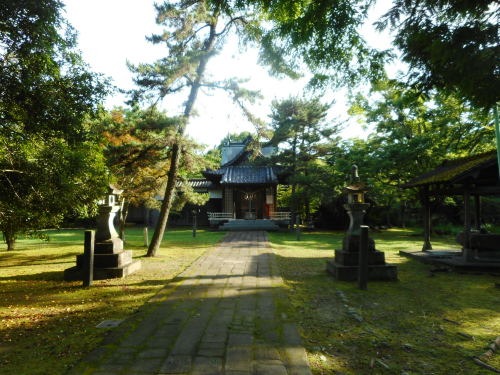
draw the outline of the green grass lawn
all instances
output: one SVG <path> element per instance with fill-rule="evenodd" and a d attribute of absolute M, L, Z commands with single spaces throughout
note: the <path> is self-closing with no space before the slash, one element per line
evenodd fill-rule
<path fill-rule="evenodd" d="M 223 237 L 224 233 L 199 230 L 195 239 L 190 230 L 168 230 L 157 258 L 146 258 L 141 229 L 127 229 L 125 249 L 133 250 L 134 258 L 142 260 L 142 269 L 124 279 L 95 281 L 93 288 L 81 288 L 81 282 L 63 282 L 63 270 L 74 266 L 76 255 L 83 252 L 83 230 L 46 231 L 50 241 L 46 242 L 36 239 L 23 239 L 17 242 L 15 251 L 7 251 L 4 243 L 0 247 L 0 375 L 55 375 L 62 374 L 85 354 L 97 346 L 104 336 L 106 330 L 94 328 L 97 324 L 106 319 L 123 319 L 131 314 L 174 277 Z"/>
<path fill-rule="evenodd" d="M 500 335 L 500 289 L 494 287 L 495 282 L 500 282 L 499 277 L 488 275 L 469 275 L 453 273 L 429 273 L 433 266 L 424 265 L 398 255 L 399 250 L 420 250 L 423 240 L 414 231 L 393 229 L 373 235 L 377 249 L 385 251 L 387 261 L 398 266 L 399 282 L 369 282 L 368 291 L 358 290 L 356 283 L 337 282 L 325 272 L 325 261 L 333 258 L 333 249 L 340 248 L 343 233 L 322 232 L 302 233 L 302 241 L 296 241 L 293 233 L 270 233 L 269 238 L 278 257 L 278 262 L 291 303 L 287 311 L 299 327 L 307 350 L 314 374 L 368 374 L 475 375 L 492 373 L 474 364 L 470 357 L 485 353 L 487 345 Z M 451 236 L 433 238 L 434 249 L 459 249 Z M 492 366 L 500 368 L 500 352 L 487 361 Z"/>

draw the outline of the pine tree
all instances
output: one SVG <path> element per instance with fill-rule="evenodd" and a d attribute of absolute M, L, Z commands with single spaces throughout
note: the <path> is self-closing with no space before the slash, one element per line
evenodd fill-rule
<path fill-rule="evenodd" d="M 169 95 L 187 92 L 187 97 L 182 114 L 178 117 L 179 125 L 175 141 L 172 146 L 166 186 L 158 223 L 146 256 L 155 256 L 161 242 L 171 209 L 182 151 L 182 141 L 186 128 L 189 123 L 201 87 L 226 90 L 251 122 L 261 129 L 262 123 L 251 115 L 245 106 L 246 100 L 253 101 L 257 96 L 257 92 L 243 89 L 240 81 L 232 79 L 221 82 L 207 82 L 206 77 L 207 65 L 211 58 L 220 51 L 231 32 L 235 31 L 249 40 L 257 38 L 260 32 L 259 24 L 250 13 L 242 14 L 234 14 L 232 8 L 224 1 L 209 2 L 204 0 L 185 0 L 177 2 L 166 2 L 156 6 L 157 14 L 157 23 L 164 26 L 165 30 L 161 35 L 154 35 L 148 38 L 153 44 L 163 44 L 167 47 L 168 55 L 152 64 L 142 64 L 130 67 L 136 75 L 135 83 L 140 87 L 132 93 L 132 101 L 149 99 L 157 103 Z"/>

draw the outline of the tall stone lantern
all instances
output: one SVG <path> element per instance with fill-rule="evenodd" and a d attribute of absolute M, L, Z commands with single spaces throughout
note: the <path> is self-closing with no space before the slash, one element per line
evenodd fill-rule
<path fill-rule="evenodd" d="M 110 184 L 106 197 L 98 202 L 98 216 L 96 220 L 97 228 L 96 227 L 94 250 L 94 263 L 93 277 L 95 280 L 125 277 L 141 268 L 141 260 L 132 260 L 132 251 L 123 250 L 123 242 L 119 237 L 114 225 L 114 220 L 121 206 L 118 203 L 119 197 L 123 191 L 116 188 Z M 69 281 L 74 280 L 81 280 L 83 276 L 83 254 L 77 255 L 76 267 L 69 268 L 64 271 L 64 278 Z"/>
<path fill-rule="evenodd" d="M 368 190 L 367 186 L 360 180 L 358 173 L 358 167 L 354 164 L 351 171 L 351 176 L 349 185 L 344 188 L 344 192 L 347 193 L 347 202 L 344 206 L 350 219 L 349 227 L 346 234 L 342 240 L 342 250 L 335 250 L 335 259 L 327 261 L 327 271 L 334 276 L 337 280 L 348 281 L 356 281 L 358 276 L 359 260 L 359 252 L 361 228 L 365 214 L 371 204 L 365 202 L 365 195 Z M 375 250 L 375 243 L 372 238 L 368 238 L 368 276 L 370 280 L 397 280 L 397 270 L 396 266 L 385 264 L 385 253 Z"/>
<path fill-rule="evenodd" d="M 359 247 L 360 226 L 363 225 L 363 219 L 370 204 L 365 202 L 365 194 L 368 190 L 365 184 L 360 179 L 358 173 L 358 167 L 355 165 L 352 166 L 350 184 L 343 189 L 345 194 L 347 192 L 347 204 L 343 204 L 350 218 L 350 222 L 347 234 L 344 238 L 344 242 L 348 242 L 343 247 L 347 247 L 353 251 L 358 251 L 353 249 Z"/>
<path fill-rule="evenodd" d="M 106 197 L 98 202 L 98 216 L 96 220 L 97 227 L 95 237 L 96 244 L 105 245 L 114 249 L 112 250 L 123 250 L 123 242 L 120 238 L 114 226 L 114 221 L 118 212 L 120 211 L 120 205 L 118 204 L 119 198 L 123 191 L 116 188 L 111 184 L 108 189 L 108 193 Z"/>

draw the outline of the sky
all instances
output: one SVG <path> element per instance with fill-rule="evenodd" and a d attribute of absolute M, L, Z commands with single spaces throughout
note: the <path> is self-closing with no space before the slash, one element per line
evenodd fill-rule
<path fill-rule="evenodd" d="M 112 78 L 113 84 L 122 89 L 133 89 L 132 73 L 127 69 L 126 61 L 135 64 L 152 62 L 165 55 L 165 47 L 154 45 L 146 41 L 145 36 L 160 32 L 161 28 L 155 24 L 154 0 L 64 0 L 66 17 L 71 25 L 78 31 L 78 43 L 84 59 L 90 66 L 92 70 Z M 260 90 L 264 98 L 254 105 L 253 110 L 261 118 L 267 121 L 272 100 L 303 95 L 307 80 L 276 79 L 269 76 L 264 68 L 258 65 L 258 54 L 256 49 L 250 48 L 241 53 L 235 42 L 230 42 L 221 54 L 211 59 L 208 65 L 208 71 L 214 79 L 224 79 L 235 77 L 248 79 L 247 87 Z M 186 132 L 197 141 L 211 147 L 217 145 L 229 132 L 253 131 L 253 126 L 244 119 L 240 112 L 224 93 L 205 93 L 199 96 L 195 107 L 197 115 L 190 121 Z M 329 119 L 346 120 L 347 124 L 341 135 L 345 138 L 356 137 L 366 137 L 367 133 L 361 125 L 347 115 L 346 89 L 325 94 L 326 102 L 335 102 L 329 113 Z M 370 45 L 384 49 L 390 48 L 390 37 L 387 33 L 381 34 L 375 31 L 370 25 L 390 7 L 390 0 L 380 0 L 377 4 L 362 32 Z M 185 99 L 185 95 L 162 103 L 162 108 L 172 115 L 178 115 L 181 111 L 182 103 Z M 115 93 L 106 100 L 105 107 L 125 106 L 126 95 Z M 395 72 L 397 64 L 389 68 Z"/>

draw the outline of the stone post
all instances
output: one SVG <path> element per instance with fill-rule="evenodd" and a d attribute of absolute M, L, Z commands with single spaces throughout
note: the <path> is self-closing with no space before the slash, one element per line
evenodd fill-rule
<path fill-rule="evenodd" d="M 83 287 L 91 287 L 93 279 L 94 257 L 94 247 L 95 233 L 92 229 L 84 232 L 84 244 L 83 267 Z"/>
<path fill-rule="evenodd" d="M 299 241 L 301 240 L 301 236 L 300 223 L 300 216 L 298 215 L 296 215 L 296 240 Z"/>
<path fill-rule="evenodd" d="M 148 232 L 148 228 L 147 226 L 143 228 L 144 245 L 146 248 L 149 247 L 149 239 Z"/>
<path fill-rule="evenodd" d="M 196 237 L 197 225 L 197 214 L 196 210 L 193 210 L 193 231 L 192 235 L 194 239 Z"/>
<path fill-rule="evenodd" d="M 360 229 L 360 235 L 359 258 L 359 266 L 358 281 L 358 285 L 359 289 L 363 290 L 367 290 L 368 274 L 368 226 L 362 225 Z"/>

